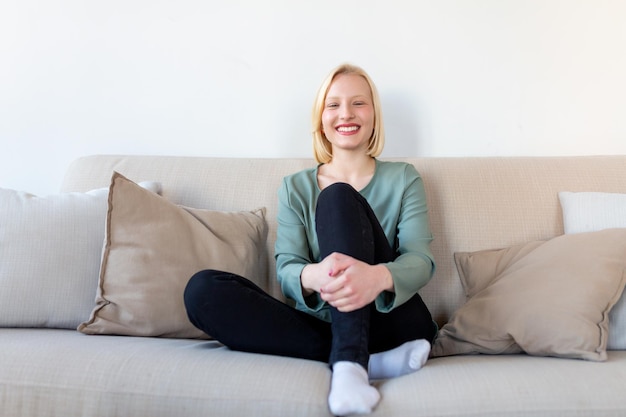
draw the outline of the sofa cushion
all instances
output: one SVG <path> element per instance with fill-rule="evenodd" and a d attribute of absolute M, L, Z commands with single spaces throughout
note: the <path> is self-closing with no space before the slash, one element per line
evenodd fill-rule
<path fill-rule="evenodd" d="M 189 322 L 183 303 L 183 291 L 190 277 L 199 270 L 210 268 L 229 271 L 253 279 L 267 275 L 265 257 L 266 225 L 264 219 L 264 209 L 247 212 L 222 212 L 183 207 L 170 202 L 164 198 L 145 191 L 119 173 L 115 173 L 111 182 L 105 244 L 95 307 L 89 320 L 79 326 L 78 331 L 89 334 L 107 334 L 193 338 L 206 336 Z"/>
<path fill-rule="evenodd" d="M 2 356 L 0 363 L 0 414 L 4 417 L 233 417 L 245 416 L 266 417 L 332 417 L 328 410 L 327 399 L 331 370 L 326 363 L 269 355 L 262 355 L 233 351 L 212 340 L 112 336 L 88 337 L 74 330 L 26 329 L 0 329 Z"/>
<path fill-rule="evenodd" d="M 608 228 L 626 228 L 626 194 L 593 192 L 559 192 L 559 198 L 562 208 L 565 233 L 577 233 L 601 230 Z M 609 336 L 607 350 L 626 349 L 626 292 L 611 311 L 609 315 Z"/>
<path fill-rule="evenodd" d="M 102 188 L 83 193 L 65 193 L 41 197 L 21 191 L 0 188 L 0 327 L 44 327 L 73 329 L 85 319 L 93 307 L 103 243 L 107 204 L 108 188 Z M 154 192 L 160 191 L 160 183 L 146 182 L 141 185 Z"/>
<path fill-rule="evenodd" d="M 598 361 L 605 360 L 608 335 L 608 313 L 620 297 L 626 282 L 626 229 L 608 229 L 603 231 L 559 236 L 547 241 L 522 244 L 503 249 L 456 254 L 455 259 L 468 300 L 442 328 L 433 348 L 433 356 L 473 353 L 499 354 L 525 352 L 532 355 L 577 358 Z"/>
<path fill-rule="evenodd" d="M 559 192 L 559 199 L 563 214 L 563 218 L 564 230 L 566 234 L 596 231 L 609 228 L 626 228 L 626 194 L 595 192 Z"/>

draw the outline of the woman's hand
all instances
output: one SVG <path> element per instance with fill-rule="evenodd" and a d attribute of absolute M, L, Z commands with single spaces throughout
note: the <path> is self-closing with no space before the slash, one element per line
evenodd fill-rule
<path fill-rule="evenodd" d="M 360 308 L 370 303 L 383 291 L 393 291 L 393 281 L 389 271 L 384 265 L 370 265 L 354 258 L 340 253 L 333 253 L 319 263 L 309 265 L 303 270 L 302 279 L 303 288 L 319 292 L 322 299 L 342 312 L 349 312 Z"/>
<path fill-rule="evenodd" d="M 319 263 L 307 264 L 302 271 L 300 279 L 304 295 L 307 296 L 315 292 L 320 293 L 322 288 L 334 279 L 330 276 L 329 271 L 332 267 L 333 262 L 329 256 Z"/>

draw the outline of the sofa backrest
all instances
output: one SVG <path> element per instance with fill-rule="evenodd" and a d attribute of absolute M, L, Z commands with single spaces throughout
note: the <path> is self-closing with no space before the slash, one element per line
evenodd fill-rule
<path fill-rule="evenodd" d="M 558 198 L 558 191 L 593 191 L 626 193 L 626 156 L 413 158 L 392 158 L 412 163 L 423 177 L 427 193 L 431 226 L 434 237 L 432 248 L 438 266 L 434 278 L 420 293 L 440 325 L 466 300 L 456 269 L 453 256 L 455 252 L 499 248 L 532 240 L 552 238 L 563 233 L 562 214 Z M 129 156 L 99 155 L 80 158 L 72 163 L 66 172 L 61 191 L 84 191 L 108 185 L 114 170 L 135 181 L 153 180 L 163 183 L 163 196 L 176 203 L 191 207 L 231 211 L 266 207 L 269 230 L 267 242 L 270 266 L 268 276 L 254 277 L 275 297 L 282 299 L 275 277 L 273 254 L 276 231 L 277 198 L 276 193 L 283 176 L 315 165 L 313 159 L 261 159 L 161 156 Z"/>

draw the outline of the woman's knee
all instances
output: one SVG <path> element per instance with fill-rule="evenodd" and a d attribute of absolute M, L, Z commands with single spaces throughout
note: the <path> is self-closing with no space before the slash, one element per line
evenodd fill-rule
<path fill-rule="evenodd" d="M 330 185 L 323 189 L 320 193 L 317 204 L 336 204 L 344 199 L 349 198 L 353 198 L 358 193 L 350 184 L 339 182 Z"/>
<path fill-rule="evenodd" d="M 250 292 L 263 293 L 264 291 L 250 280 L 233 273 L 210 269 L 206 269 L 198 272 L 192 276 L 188 282 L 184 291 L 184 302 L 188 311 L 197 308 L 204 309 L 208 306 L 217 308 L 228 304 L 241 298 L 241 296 Z"/>
<path fill-rule="evenodd" d="M 214 287 L 219 276 L 223 275 L 224 272 L 208 269 L 197 272 L 189 280 L 185 288 L 183 296 L 185 306 L 188 312 L 197 308 L 208 302 L 208 298 L 214 293 Z"/>
<path fill-rule="evenodd" d="M 221 271 L 208 269 L 200 271 L 193 275 L 188 282 L 184 291 L 183 298 L 187 316 L 191 323 L 208 334 L 215 335 L 219 322 L 219 312 L 221 308 L 221 301 L 224 297 L 220 297 L 220 285 L 228 278 L 229 274 Z"/>

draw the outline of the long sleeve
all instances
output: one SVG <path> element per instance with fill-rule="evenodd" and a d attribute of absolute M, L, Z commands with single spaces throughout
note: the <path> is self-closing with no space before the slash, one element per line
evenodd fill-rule
<path fill-rule="evenodd" d="M 304 298 L 300 278 L 302 270 L 307 264 L 319 262 L 319 248 L 315 234 L 314 209 L 319 192 L 316 181 L 316 173 L 308 170 L 297 175 L 286 177 L 283 181 L 278 192 L 278 227 L 275 248 L 275 254 L 277 269 L 277 277 L 284 295 L 289 299 L 295 302 L 295 308 L 317 316 L 326 321 L 330 320 L 328 313 L 324 308 L 325 304 L 316 293 Z"/>
<path fill-rule="evenodd" d="M 422 179 L 412 165 L 406 165 L 401 182 L 386 184 L 400 189 L 399 184 L 403 184 L 399 201 L 394 200 L 395 208 L 387 206 L 381 210 L 379 220 L 381 220 L 388 235 L 395 234 L 397 240 L 393 243 L 396 248 L 398 256 L 394 261 L 386 264 L 392 275 L 395 289 L 395 293 L 382 293 L 376 300 L 377 310 L 386 312 L 404 303 L 429 282 L 433 275 L 435 268 L 434 259 L 430 249 L 430 244 L 432 237 L 429 225 L 427 203 Z M 393 233 L 390 225 L 393 221 L 395 209 L 398 209 L 397 224 Z"/>

